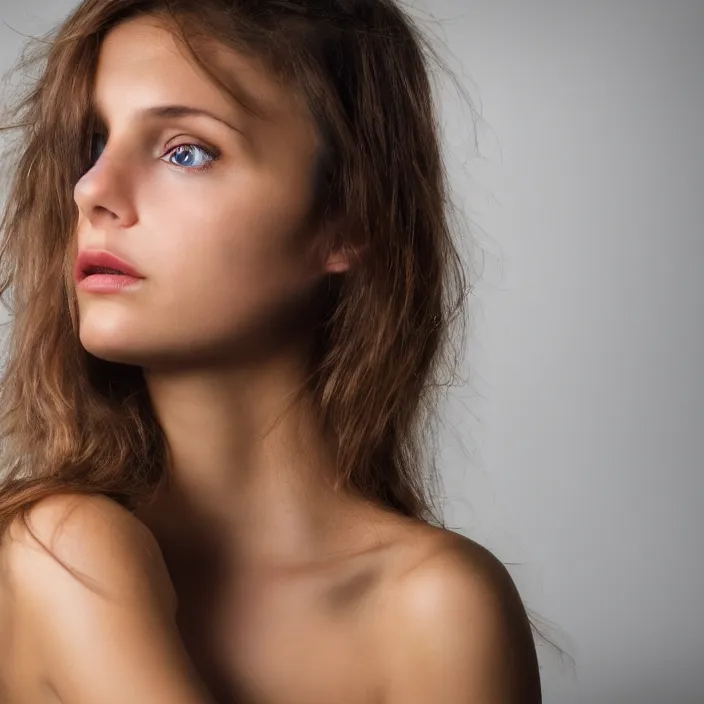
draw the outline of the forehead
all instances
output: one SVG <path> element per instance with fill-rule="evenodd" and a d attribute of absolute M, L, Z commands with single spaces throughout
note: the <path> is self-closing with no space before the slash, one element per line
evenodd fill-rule
<path fill-rule="evenodd" d="M 94 103 L 100 112 L 116 116 L 137 107 L 179 102 L 191 105 L 206 105 L 211 108 L 259 122 L 287 122 L 308 119 L 308 114 L 294 91 L 287 90 L 254 59 L 213 41 L 205 48 L 209 65 L 234 93 L 235 98 L 224 90 L 199 66 L 165 23 L 156 17 L 141 17 L 129 20 L 113 28 L 106 36 L 101 47 L 94 85 Z M 243 107 L 243 103 L 252 107 L 256 114 L 252 115 Z"/>

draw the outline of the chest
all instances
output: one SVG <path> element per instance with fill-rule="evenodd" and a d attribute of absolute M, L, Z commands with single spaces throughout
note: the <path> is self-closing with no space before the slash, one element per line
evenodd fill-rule
<path fill-rule="evenodd" d="M 371 584 L 366 589 L 357 575 L 332 584 L 328 581 L 286 580 L 269 583 L 243 580 L 211 591 L 209 599 L 199 598 L 193 587 L 179 590 L 178 624 L 187 649 L 198 669 L 218 701 L 242 704 L 367 704 L 381 702 L 379 655 L 379 634 L 375 617 L 376 599 Z"/>

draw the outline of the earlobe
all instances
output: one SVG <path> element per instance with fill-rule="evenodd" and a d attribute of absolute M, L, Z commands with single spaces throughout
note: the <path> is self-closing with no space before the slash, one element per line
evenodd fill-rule
<path fill-rule="evenodd" d="M 343 273 L 359 266 L 362 262 L 362 256 L 363 248 L 348 244 L 344 244 L 329 251 L 324 267 L 326 273 L 331 274 Z"/>
<path fill-rule="evenodd" d="M 322 254 L 323 269 L 326 274 L 338 274 L 346 272 L 358 266 L 360 262 L 362 253 L 362 247 L 358 245 L 354 238 L 350 237 L 349 228 L 338 220 L 326 222 L 326 228 L 322 240 L 325 250 Z"/>
<path fill-rule="evenodd" d="M 330 254 L 325 264 L 325 272 L 328 274 L 344 273 L 350 269 L 350 261 L 346 249 Z"/>

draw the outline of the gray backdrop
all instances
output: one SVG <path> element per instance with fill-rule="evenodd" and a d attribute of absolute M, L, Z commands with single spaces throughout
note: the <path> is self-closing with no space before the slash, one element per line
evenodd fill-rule
<path fill-rule="evenodd" d="M 477 279 L 467 360 L 467 384 L 451 393 L 441 453 L 449 525 L 487 545 L 509 566 L 527 604 L 575 660 L 574 666 L 540 645 L 545 701 L 550 704 L 665 704 L 704 702 L 704 572 L 701 561 L 704 543 L 702 455 L 704 430 L 703 240 L 704 206 L 704 0 L 533 0 L 428 0 L 414 3 L 415 13 L 438 38 L 441 51 L 470 92 L 478 117 L 449 90 L 443 93 L 443 118 L 454 188 L 473 232 Z M 43 32 L 72 8 L 73 0 L 0 0 L 0 71 L 7 71 L 27 34 Z"/>

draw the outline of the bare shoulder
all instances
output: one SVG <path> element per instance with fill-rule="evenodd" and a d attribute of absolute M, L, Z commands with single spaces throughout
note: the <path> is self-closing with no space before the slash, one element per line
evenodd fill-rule
<path fill-rule="evenodd" d="M 24 521 L 20 516 L 11 524 L 2 543 L 3 577 L 7 587 L 24 598 L 41 598 L 48 589 L 54 590 L 66 580 L 78 580 L 86 586 L 106 594 L 127 594 L 148 584 L 163 600 L 166 609 L 175 609 L 175 598 L 159 546 L 148 528 L 118 503 L 103 495 L 63 493 L 44 498 L 30 508 Z"/>
<path fill-rule="evenodd" d="M 388 669 L 389 704 L 430 701 L 457 702 L 480 701 L 485 704 L 538 704 L 541 700 L 538 664 L 530 625 L 521 597 L 506 567 L 486 548 L 454 532 L 419 524 L 406 530 L 406 556 L 402 562 L 404 567 L 390 584 L 384 610 L 382 636 Z"/>
<path fill-rule="evenodd" d="M 167 701 L 180 704 L 201 704 L 211 701 L 183 646 L 176 624 L 174 591 L 156 540 L 146 526 L 117 503 L 101 495 L 57 494 L 33 504 L 24 521 L 21 516 L 10 525 L 2 543 L 0 597 L 4 593 L 12 607 L 10 622 L 25 655 L 14 660 L 32 674 L 28 677 L 12 674 L 15 689 L 23 693 L 14 699 L 37 701 L 36 691 L 51 691 L 56 699 L 74 704 L 115 703 L 129 701 Z"/>
<path fill-rule="evenodd" d="M 399 575 L 395 588 L 397 602 L 400 608 L 411 612 L 412 618 L 420 627 L 425 622 L 442 624 L 448 621 L 443 616 L 457 616 L 463 612 L 476 618 L 480 612 L 486 618 L 505 618 L 509 616 L 523 620 L 527 618 L 520 596 L 510 574 L 502 562 L 490 551 L 478 543 L 451 531 L 431 528 L 428 532 L 420 528 L 416 560 L 410 560 L 406 570 Z"/>

